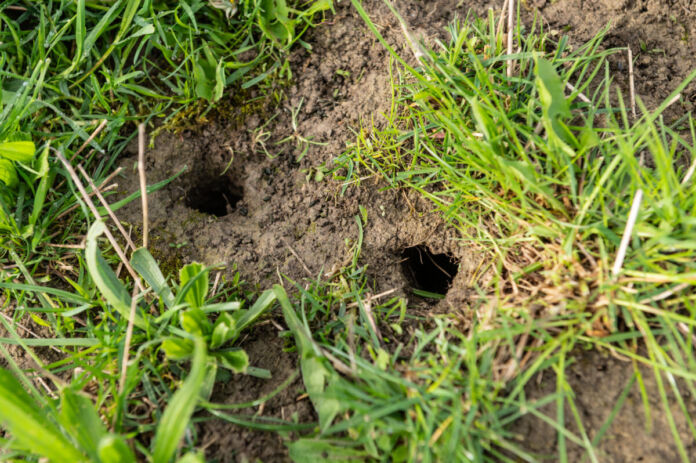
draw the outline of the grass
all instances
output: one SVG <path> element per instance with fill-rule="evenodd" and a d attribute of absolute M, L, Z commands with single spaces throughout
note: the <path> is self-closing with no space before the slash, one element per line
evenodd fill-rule
<path fill-rule="evenodd" d="M 476 288 L 483 298 L 471 304 L 488 304 L 488 318 L 477 322 L 501 330 L 497 342 L 508 342 L 509 354 L 517 363 L 515 383 L 507 385 L 504 402 L 519 410 L 524 409 L 524 382 L 542 368 L 553 368 L 557 378 L 556 417 L 543 418 L 558 431 L 558 461 L 566 461 L 569 442 L 584 446 L 591 460 L 597 457 L 578 420 L 579 437 L 570 435 L 565 423 L 564 402 L 576 414 L 572 391 L 564 377 L 568 354 L 576 344 L 588 344 L 617 353 L 652 368 L 675 444 L 683 461 L 690 460 L 672 414 L 677 409 L 691 422 L 684 402 L 694 387 L 694 352 L 691 340 L 694 330 L 693 279 L 693 212 L 696 185 L 691 178 L 696 152 L 692 144 L 695 124 L 689 115 L 667 125 L 662 114 L 696 76 L 694 72 L 657 108 L 650 112 L 638 101 L 639 117 L 631 118 L 619 90 L 612 86 L 607 57 L 622 50 L 601 50 L 602 32 L 582 46 L 572 50 L 565 39 L 553 43 L 535 24 L 527 31 L 518 24 L 513 34 L 515 54 L 507 56 L 495 16 L 451 24 L 447 43 L 438 42 L 436 52 L 411 42 L 419 66 L 413 67 L 386 43 L 358 2 L 353 3 L 398 64 L 402 73 L 394 78 L 392 106 L 385 129 L 369 128 L 361 130 L 354 145 L 337 161 L 349 175 L 338 177 L 353 184 L 367 175 L 379 177 L 393 188 L 411 188 L 428 199 L 462 235 L 461 245 L 488 254 L 489 268 L 478 275 L 488 284 Z M 536 337 L 544 341 L 535 361 L 523 368 L 519 358 Z M 539 325 L 538 333 L 516 330 L 513 323 Z M 481 340 L 482 328 L 474 323 L 466 335 Z M 670 386 L 678 401 L 671 405 L 667 398 Z M 635 226 L 628 224 L 632 206 L 636 213 Z"/>
<path fill-rule="evenodd" d="M 534 416 L 556 434 L 556 461 L 569 461 L 579 448 L 588 461 L 601 461 L 601 444 L 634 385 L 640 387 L 647 421 L 658 412 L 651 409 L 646 373 L 653 375 L 659 401 L 681 459 L 689 462 L 686 439 L 696 438 L 696 429 L 688 412 L 696 378 L 693 213 L 696 209 L 694 127 L 690 114 L 667 124 L 664 110 L 695 76 L 695 72 L 652 112 L 638 102 L 639 115 L 632 118 L 612 80 L 607 58 L 623 51 L 602 49 L 603 31 L 580 48 L 570 48 L 565 38 L 553 42 L 536 23 L 527 30 L 517 21 L 511 56 L 495 15 L 452 23 L 448 39 L 432 50 L 406 37 L 416 59 L 402 57 L 385 41 L 358 0 L 352 4 L 392 56 L 393 99 L 386 126 L 361 128 L 333 173 L 349 189 L 374 176 L 390 188 L 412 189 L 425 197 L 460 234 L 460 244 L 480 256 L 483 263 L 471 280 L 475 295 L 465 309 L 445 315 L 422 317 L 411 311 L 404 299 L 377 293 L 359 259 L 367 210 L 356 217 L 360 235 L 352 243 L 353 260 L 337 273 L 303 282 L 288 281 L 260 293 L 248 290 L 238 274 L 210 282 L 211 268 L 193 262 L 166 276 L 144 246 L 121 260 L 102 236 L 108 226 L 90 212 L 67 169 L 54 161 L 56 151 L 84 167 L 97 185 L 108 186 L 116 158 L 130 140 L 129 126 L 164 115 L 163 127 L 192 115 L 203 115 L 229 88 L 239 92 L 256 85 L 265 93 L 290 72 L 285 53 L 331 2 L 295 3 L 265 0 L 232 3 L 119 1 L 105 3 L 79 2 L 6 2 L 0 10 L 0 70 L 3 91 L 0 142 L 33 141 L 37 147 L 34 160 L 13 160 L 19 178 L 16 186 L 1 186 L 4 308 L 0 352 L 8 369 L 0 369 L 0 451 L 7 460 L 203 462 L 195 423 L 213 418 L 282 435 L 294 461 L 538 461 L 514 432 L 514 424 L 524 416 Z M 267 378 L 274 373 L 255 367 L 237 341 L 254 321 L 277 308 L 284 319 L 286 348 L 297 352 L 300 368 L 269 394 L 239 405 L 210 403 L 214 384 L 246 374 Z M 587 429 L 568 374 L 576 352 L 592 347 L 632 360 L 634 372 L 600 430 Z M 250 412 L 280 393 L 300 375 L 318 419 L 315 423 L 259 417 Z M 554 379 L 555 392 L 532 400 L 531 381 L 543 371 Z M 295 142 L 300 159 L 313 141 L 296 133 L 280 142 Z M 132 275 L 119 277 L 113 270 L 118 264 L 132 267 Z M 682 415 L 691 435 L 686 437 L 677 427 L 676 414 Z M 50 271 L 59 265 L 69 269 L 58 282 Z M 291 113 L 295 130 L 300 106 Z M 18 352 L 30 362 L 17 364 Z"/>

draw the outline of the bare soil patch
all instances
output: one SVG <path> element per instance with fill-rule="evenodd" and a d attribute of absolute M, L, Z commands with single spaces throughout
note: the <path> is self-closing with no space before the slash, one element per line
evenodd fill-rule
<path fill-rule="evenodd" d="M 294 80 L 279 108 L 271 99 L 252 115 L 237 107 L 181 133 L 161 134 L 147 155 L 149 183 L 165 180 L 186 167 L 186 172 L 150 198 L 152 252 L 169 272 L 190 261 L 234 264 L 250 287 L 267 288 L 283 275 L 297 281 L 333 271 L 348 263 L 358 231 L 355 219 L 363 205 L 368 211 L 361 257 L 378 291 L 393 289 L 428 311 L 467 311 L 469 277 L 480 262 L 474 251 L 464 246 L 425 201 L 408 191 L 382 190 L 384 185 L 367 180 L 342 192 L 341 185 L 321 179 L 322 173 L 355 137 L 353 130 L 372 117 L 388 110 L 390 104 L 389 57 L 346 1 L 337 5 L 336 15 L 304 37 L 313 50 L 296 49 L 291 58 Z M 625 0 L 532 0 L 521 3 L 525 22 L 538 12 L 547 27 L 569 35 L 572 43 L 581 44 L 608 22 L 612 23 L 605 47 L 631 46 L 636 57 L 637 93 L 653 108 L 694 68 L 696 9 L 689 1 Z M 650 462 L 676 461 L 678 457 L 660 406 L 653 406 L 652 426 L 647 431 L 640 398 L 634 390 L 601 444 L 601 462 L 637 461 Z M 267 380 L 238 375 L 217 386 L 212 400 L 230 403 L 245 402 L 273 391 L 297 368 L 296 355 L 285 351 L 285 342 L 271 323 L 257 327 L 241 342 L 253 365 L 271 370 L 274 378 Z M 633 366 L 598 353 L 577 353 L 571 380 L 590 437 L 597 432 L 631 374 Z M 286 461 L 284 438 L 277 434 L 250 430 L 217 419 L 201 423 L 200 434 L 210 461 Z M 396 1 L 396 5 L 413 30 L 429 41 L 444 34 L 444 26 L 456 16 L 465 17 L 470 7 L 480 14 L 486 11 L 479 2 L 428 1 Z M 433 306 L 411 296 L 410 287 L 424 286 L 413 263 L 425 251 L 459 264 L 457 273 L 434 283 L 451 287 L 446 299 Z M 256 414 L 311 422 L 315 417 L 299 379 Z M 536 453 L 553 455 L 556 443 L 555 431 L 530 416 L 513 426 L 523 446 Z M 405 50 L 399 26 L 381 0 L 371 0 L 364 3 L 388 40 Z M 530 385 L 529 397 L 539 397 L 552 391 L 555 381 L 550 372 Z M 138 189 L 133 157 L 122 160 L 129 173 L 122 183 L 124 193 Z M 625 62 L 617 57 L 611 64 L 618 83 L 625 90 L 628 77 Z M 696 89 L 691 88 L 671 110 L 682 115 L 696 100 Z M 137 227 L 141 220 L 139 207 L 133 203 L 119 215 Z M 657 398 L 654 385 L 647 384 L 648 391 Z M 692 441 L 690 451 L 696 460 L 696 447 Z M 554 417 L 553 406 L 544 410 Z"/>

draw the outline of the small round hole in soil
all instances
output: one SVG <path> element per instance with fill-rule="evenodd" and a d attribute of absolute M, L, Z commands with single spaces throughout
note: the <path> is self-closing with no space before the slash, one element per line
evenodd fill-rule
<path fill-rule="evenodd" d="M 221 217 L 227 215 L 232 212 L 237 204 L 243 197 L 243 189 L 239 186 L 232 184 L 226 176 L 221 178 L 203 183 L 199 183 L 190 189 L 186 197 L 186 205 L 201 212 Z"/>
<path fill-rule="evenodd" d="M 458 261 L 448 254 L 433 254 L 425 245 L 419 245 L 405 249 L 402 255 L 403 260 L 402 267 L 404 274 L 410 283 L 414 288 L 429 292 L 440 294 L 447 293 L 458 270 Z"/>

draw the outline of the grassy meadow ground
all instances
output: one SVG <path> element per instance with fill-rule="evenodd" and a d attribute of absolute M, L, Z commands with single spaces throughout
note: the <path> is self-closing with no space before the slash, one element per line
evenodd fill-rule
<path fill-rule="evenodd" d="M 522 1 L 485 6 L 468 1 L 195 0 L 11 1 L 0 4 L 0 266 L 0 456 L 3 461 L 241 461 L 489 461 L 688 462 L 696 459 L 696 218 L 695 83 L 693 10 L 649 1 Z"/>

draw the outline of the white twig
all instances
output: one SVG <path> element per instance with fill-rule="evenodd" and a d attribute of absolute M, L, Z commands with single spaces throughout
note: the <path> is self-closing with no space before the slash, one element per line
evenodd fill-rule
<path fill-rule="evenodd" d="M 132 250 L 135 250 L 136 248 L 133 242 L 128 234 L 125 230 L 116 216 L 111 209 L 108 203 L 101 193 L 96 187 L 92 180 L 82 166 L 78 164 L 78 169 L 95 193 L 95 194 L 104 208 L 105 208 L 109 216 L 116 226 L 123 237 L 126 241 L 127 245 L 131 247 Z"/>
<path fill-rule="evenodd" d="M 681 97 L 681 93 L 680 93 L 676 95 L 666 104 L 665 109 L 678 101 Z"/>
<path fill-rule="evenodd" d="M 87 205 L 96 219 L 102 219 L 94 203 L 89 196 L 84 186 L 80 180 L 77 174 L 69 162 L 60 151 L 55 150 L 56 154 L 65 167 L 73 181 L 77 187 L 81 195 L 83 200 Z M 104 231 L 109 241 L 119 257 L 131 275 L 135 284 L 142 292 L 143 289 L 138 276 L 130 264 L 124 252 L 109 229 L 108 227 L 104 227 Z"/>
<path fill-rule="evenodd" d="M 662 292 L 654 296 L 639 301 L 640 303 L 645 305 L 665 299 L 685 289 L 689 286 L 689 283 L 681 283 L 673 288 Z"/>
<path fill-rule="evenodd" d="M 630 93 L 630 97 L 631 109 L 633 118 L 637 118 L 636 110 L 635 87 L 634 75 L 633 64 L 633 57 L 631 48 L 627 46 L 628 56 L 629 82 Z"/>
<path fill-rule="evenodd" d="M 106 125 L 108 121 L 105 118 L 100 124 L 88 138 L 73 155 L 70 160 L 72 161 L 90 144 L 103 129 Z"/>
<path fill-rule="evenodd" d="M 503 23 L 504 25 L 504 20 L 508 6 L 509 0 L 504 0 L 500 15 L 500 16 L 496 30 L 496 43 L 498 39 L 498 36 L 502 33 Z"/>
<path fill-rule="evenodd" d="M 144 156 L 145 150 L 145 126 L 142 122 L 138 127 L 139 152 L 138 153 L 138 167 L 140 183 L 143 223 L 143 247 L 148 248 L 148 225 L 149 215 L 148 211 L 147 190 Z"/>
<path fill-rule="evenodd" d="M 576 93 L 577 91 L 577 97 L 582 101 L 588 104 L 591 104 L 591 100 L 581 92 L 578 91 L 577 88 L 568 82 L 566 82 L 566 86 L 572 93 Z"/>
<path fill-rule="evenodd" d="M 127 369 L 129 358 L 129 351 L 132 338 L 135 315 L 136 315 L 137 301 L 139 291 L 137 285 L 133 290 L 129 317 L 125 340 L 119 385 L 119 395 L 123 394 L 125 387 L 127 375 Z"/>
<path fill-rule="evenodd" d="M 678 329 L 684 334 L 688 336 L 689 335 L 691 335 L 691 339 L 694 346 L 696 346 L 696 335 L 694 335 L 686 324 L 682 322 L 678 322 L 677 325 Z"/>
<path fill-rule="evenodd" d="M 397 288 L 393 288 L 393 289 L 388 290 L 378 294 L 371 296 L 370 296 L 362 301 L 363 304 L 371 303 L 373 301 L 396 292 Z M 359 303 L 357 301 L 347 305 L 347 307 L 358 307 Z"/>
<path fill-rule="evenodd" d="M 99 187 L 99 190 L 103 193 L 110 190 L 114 189 L 118 187 L 117 183 L 112 184 L 107 186 L 108 183 L 120 173 L 123 169 L 122 167 L 118 167 L 116 170 L 105 179 L 102 182 Z M 80 205 L 76 204 L 67 209 L 57 216 L 55 220 L 59 220 L 60 219 L 74 210 Z M 94 195 L 94 191 L 89 192 L 90 196 Z"/>
<path fill-rule="evenodd" d="M 285 244 L 287 248 L 291 253 L 298 261 L 301 265 L 307 274 L 310 278 L 314 275 L 313 274 L 305 263 L 296 251 L 288 244 L 284 238 L 281 238 L 281 241 Z"/>
<path fill-rule="evenodd" d="M 635 194 L 621 241 L 612 270 L 613 277 L 616 278 L 622 268 L 626 253 L 632 234 L 633 229 L 636 222 L 643 194 L 642 189 L 638 189 Z"/>
<path fill-rule="evenodd" d="M 685 176 L 681 183 L 682 185 L 686 185 L 693 175 L 695 170 L 696 170 L 696 157 L 692 162 L 692 163 L 685 175 Z"/>

